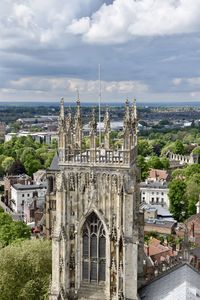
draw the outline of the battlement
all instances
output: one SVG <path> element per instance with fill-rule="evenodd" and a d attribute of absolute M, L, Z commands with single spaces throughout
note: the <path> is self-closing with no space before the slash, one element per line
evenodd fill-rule
<path fill-rule="evenodd" d="M 81 163 L 82 165 L 86 164 L 111 165 L 129 166 L 135 162 L 135 158 L 137 154 L 136 151 L 137 151 L 136 147 L 131 150 L 114 150 L 96 149 L 98 150 L 89 149 L 82 152 L 79 150 L 75 150 L 71 152 L 67 151 L 64 152 L 66 153 L 60 153 L 60 165 L 65 164 L 77 164 L 77 165 Z"/>

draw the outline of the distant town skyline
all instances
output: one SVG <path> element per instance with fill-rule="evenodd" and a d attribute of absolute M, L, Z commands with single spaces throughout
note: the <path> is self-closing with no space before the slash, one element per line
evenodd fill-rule
<path fill-rule="evenodd" d="M 62 0 L 27 1 L 23 0 L 2 0 L 0 6 L 0 103 L 7 101 L 32 101 L 39 102 L 45 100 L 51 102 L 58 101 L 63 96 L 67 102 L 76 99 L 76 90 L 79 89 L 81 100 L 85 102 L 94 102 L 99 97 L 98 66 L 101 65 L 101 75 L 102 97 L 103 101 L 122 102 L 127 96 L 130 100 L 135 96 L 139 102 L 163 102 L 200 101 L 200 18 L 200 0 L 107 0 L 89 0 L 85 1 L 77 0 L 70 1 Z"/>

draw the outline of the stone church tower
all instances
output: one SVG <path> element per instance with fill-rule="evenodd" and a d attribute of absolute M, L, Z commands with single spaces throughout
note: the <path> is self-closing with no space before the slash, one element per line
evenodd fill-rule
<path fill-rule="evenodd" d="M 59 171 L 56 175 L 56 220 L 52 237 L 53 256 L 52 279 L 50 299 L 96 299 L 100 300 L 121 299 L 137 300 L 138 274 L 142 274 L 143 265 L 142 244 L 142 217 L 139 212 L 139 192 L 138 185 L 139 177 L 136 165 L 137 149 L 137 115 L 135 101 L 131 108 L 127 99 L 125 109 L 123 137 L 123 144 L 121 149 L 114 149 L 110 142 L 110 136 L 111 132 L 109 110 L 106 111 L 104 119 L 104 143 L 98 148 L 97 143 L 97 124 L 94 110 L 92 110 L 89 132 L 89 149 L 85 149 L 82 139 L 82 126 L 80 102 L 78 98 L 74 122 L 70 112 L 66 116 L 64 112 L 64 102 L 62 98 L 59 121 Z"/>

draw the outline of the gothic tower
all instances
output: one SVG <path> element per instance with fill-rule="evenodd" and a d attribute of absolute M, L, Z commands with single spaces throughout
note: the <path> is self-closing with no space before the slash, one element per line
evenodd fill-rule
<path fill-rule="evenodd" d="M 139 212 L 139 192 L 138 185 L 139 177 L 136 165 L 137 149 L 137 117 L 135 101 L 131 109 L 127 99 L 125 109 L 123 136 L 123 141 L 121 149 L 112 149 L 110 141 L 110 117 L 107 109 L 104 120 L 104 146 L 98 147 L 97 138 L 97 125 L 95 113 L 93 109 L 90 123 L 89 138 L 90 146 L 87 150 L 83 146 L 80 102 L 78 98 L 74 126 L 70 112 L 66 118 L 64 111 L 64 103 L 62 98 L 59 122 L 59 171 L 56 175 L 56 220 L 52 237 L 52 281 L 50 299 L 85 299 L 112 300 L 122 299 L 137 300 L 138 274 L 142 272 L 142 246 L 140 242 L 140 237 L 142 233 L 142 217 Z"/>

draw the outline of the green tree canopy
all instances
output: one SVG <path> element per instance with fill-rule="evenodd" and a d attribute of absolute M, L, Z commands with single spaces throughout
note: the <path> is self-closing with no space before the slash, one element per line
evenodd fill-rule
<path fill-rule="evenodd" d="M 138 155 L 137 158 L 137 165 L 140 169 L 141 173 L 141 180 L 143 181 L 148 177 L 149 169 L 147 162 L 146 162 L 144 157 L 142 155 Z"/>
<path fill-rule="evenodd" d="M 20 221 L 13 221 L 10 215 L 1 211 L 0 212 L 0 248 L 6 246 L 19 239 L 29 239 L 31 235 L 31 231 L 29 227 L 24 223 Z"/>
<path fill-rule="evenodd" d="M 14 162 L 15 161 L 14 158 L 10 157 L 6 157 L 2 162 L 2 167 L 4 171 L 4 172 L 8 172 L 9 168 L 10 169 Z"/>
<path fill-rule="evenodd" d="M 151 146 L 150 143 L 146 140 L 139 140 L 138 143 L 138 154 L 144 156 L 144 157 L 152 154 L 153 152 L 152 144 Z"/>
<path fill-rule="evenodd" d="M 148 161 L 148 166 L 149 168 L 162 169 L 163 167 L 162 163 L 158 156 L 151 156 L 149 160 Z"/>
<path fill-rule="evenodd" d="M 0 250 L 0 299 L 3 300 L 19 300 L 37 300 L 48 299 L 47 295 L 50 282 L 51 266 L 51 241 L 31 240 L 29 241 L 25 241 L 10 245 Z"/>
<path fill-rule="evenodd" d="M 187 214 L 188 206 L 186 195 L 186 183 L 182 180 L 178 179 L 174 179 L 169 185 L 169 192 L 168 194 L 170 202 L 170 211 L 173 215 L 174 219 L 178 221 L 182 221 L 186 219 L 187 218 Z"/>
<path fill-rule="evenodd" d="M 180 140 L 178 140 L 175 142 L 174 149 L 174 153 L 179 154 L 180 154 L 184 155 L 185 153 L 185 148 L 183 144 Z"/>

